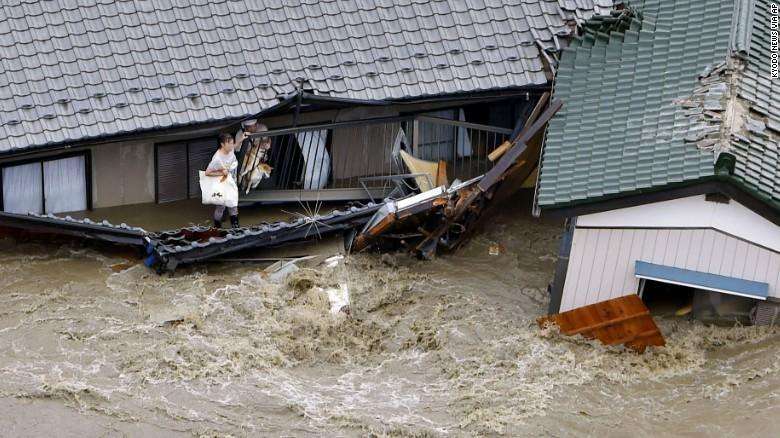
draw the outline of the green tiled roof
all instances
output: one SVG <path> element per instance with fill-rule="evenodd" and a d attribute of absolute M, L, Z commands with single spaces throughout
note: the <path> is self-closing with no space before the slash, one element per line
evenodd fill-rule
<path fill-rule="evenodd" d="M 586 26 L 586 35 L 573 42 L 561 55 L 554 93 L 564 101 L 564 108 L 549 124 L 541 171 L 537 203 L 542 208 L 570 205 L 667 187 L 716 175 L 714 165 L 718 152 L 729 151 L 738 157 L 734 178 L 751 191 L 774 202 L 780 200 L 777 141 L 770 128 L 780 126 L 780 114 L 775 93 L 780 83 L 768 81 L 768 30 L 764 29 L 767 0 L 758 0 L 754 9 L 750 0 L 646 0 L 629 2 L 623 10 L 614 10 L 611 17 L 595 17 Z M 757 119 L 743 126 L 729 117 L 734 106 Z M 731 55 L 732 46 L 747 58 L 747 67 L 742 71 L 745 61 Z M 768 116 L 753 115 L 753 107 L 763 110 Z M 744 126 L 755 128 L 757 132 L 748 132 Z"/>
<path fill-rule="evenodd" d="M 735 168 L 735 177 L 739 179 L 776 203 L 780 202 L 780 79 L 771 79 L 770 64 L 771 51 L 770 46 L 770 0 L 756 0 L 754 6 L 748 58 L 737 87 L 738 96 L 749 111 L 740 133 L 731 136 L 731 150 L 738 158 Z"/>

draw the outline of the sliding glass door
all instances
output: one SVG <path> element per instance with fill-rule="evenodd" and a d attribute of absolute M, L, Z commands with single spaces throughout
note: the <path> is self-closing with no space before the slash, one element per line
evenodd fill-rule
<path fill-rule="evenodd" d="M 34 213 L 56 213 L 87 210 L 88 206 L 86 155 L 77 155 L 72 157 L 56 159 L 49 159 L 16 165 L 9 165 L 2 167 L 2 209 L 6 212 L 25 214 L 29 212 Z"/>
<path fill-rule="evenodd" d="M 2 169 L 3 205 L 3 211 L 13 213 L 25 214 L 29 212 L 36 213 L 43 213 L 43 183 L 41 171 L 41 162 L 6 167 Z"/>

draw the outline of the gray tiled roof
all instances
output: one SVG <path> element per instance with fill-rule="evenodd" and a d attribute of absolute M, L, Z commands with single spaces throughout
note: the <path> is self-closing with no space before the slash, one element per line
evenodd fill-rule
<path fill-rule="evenodd" d="M 768 0 L 710 0 L 703 8 L 700 0 L 633 0 L 622 12 L 614 12 L 610 18 L 597 18 L 585 24 L 586 37 L 574 40 L 562 54 L 555 85 L 555 95 L 567 103 L 550 123 L 542 162 L 537 203 L 543 209 L 590 202 L 714 178 L 716 158 L 720 152 L 733 153 L 737 159 L 732 179 L 776 208 L 780 207 L 780 160 L 777 153 L 780 133 L 780 81 L 770 79 L 769 60 Z M 748 12 L 755 1 L 755 13 Z"/>
<path fill-rule="evenodd" d="M 317 94 L 356 99 L 385 100 L 505 88 L 546 83 L 540 48 L 561 48 L 572 24 L 609 11 L 613 0 L 266 0 L 261 2 L 225 0 L 165 0 L 145 1 L 85 0 L 4 0 L 0 14 L 0 152 L 87 139 L 114 134 L 241 117 L 257 113 L 278 103 L 280 98 L 294 91 L 297 78 L 306 79 L 303 88 Z"/>

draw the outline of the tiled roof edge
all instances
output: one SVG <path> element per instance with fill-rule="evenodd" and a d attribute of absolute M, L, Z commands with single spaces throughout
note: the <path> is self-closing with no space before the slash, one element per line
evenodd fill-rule
<path fill-rule="evenodd" d="M 750 47 L 750 43 L 752 36 L 754 9 L 754 0 L 735 0 L 735 12 L 732 25 L 731 50 L 736 56 L 746 57 L 749 53 Z"/>

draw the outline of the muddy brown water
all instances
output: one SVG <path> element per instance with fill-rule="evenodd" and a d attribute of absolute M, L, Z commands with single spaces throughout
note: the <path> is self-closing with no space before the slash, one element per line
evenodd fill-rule
<path fill-rule="evenodd" d="M 0 435 L 11 436 L 203 436 L 624 436 L 629 435 L 776 436 L 780 423 L 780 335 L 773 329 L 747 327 L 715 328 L 675 318 L 658 321 L 669 345 L 640 355 L 537 329 L 534 319 L 547 309 L 546 287 L 553 269 L 561 224 L 530 219 L 519 205 L 503 211 L 459 253 L 429 262 L 415 261 L 404 255 L 353 255 L 335 267 L 303 268 L 278 285 L 263 276 L 256 264 L 223 264 L 190 268 L 169 276 L 158 276 L 138 264 L 115 273 L 111 267 L 124 260 L 85 248 L 0 241 L 0 413 Z M 345 284 L 350 289 L 352 318 L 331 314 L 325 289 Z M 488 255 L 490 244 L 500 243 L 504 250 L 499 256 Z"/>

